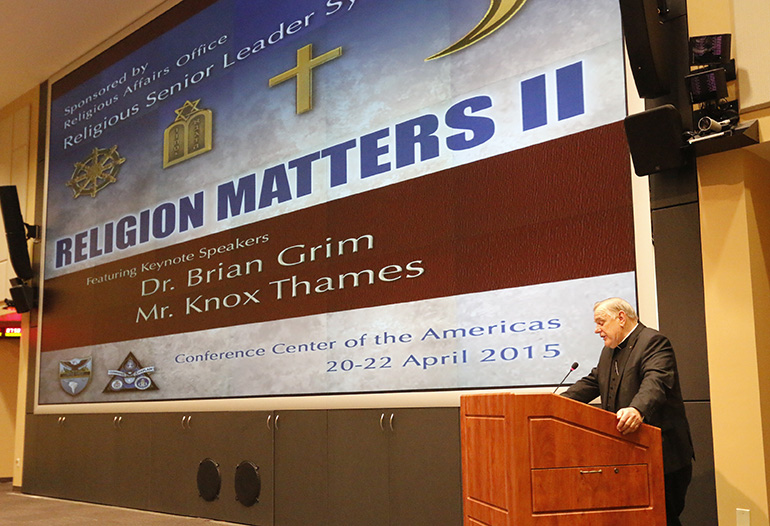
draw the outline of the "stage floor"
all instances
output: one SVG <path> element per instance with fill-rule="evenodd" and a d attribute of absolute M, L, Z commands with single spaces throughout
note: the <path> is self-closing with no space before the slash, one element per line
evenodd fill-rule
<path fill-rule="evenodd" d="M 18 526 L 29 525 L 62 526 L 80 526 L 91 524 L 114 526 L 134 526 L 138 524 L 145 526 L 237 526 L 232 523 L 134 510 L 130 509 L 28 495 L 12 490 L 12 482 L 2 482 L 0 486 L 0 525 Z"/>

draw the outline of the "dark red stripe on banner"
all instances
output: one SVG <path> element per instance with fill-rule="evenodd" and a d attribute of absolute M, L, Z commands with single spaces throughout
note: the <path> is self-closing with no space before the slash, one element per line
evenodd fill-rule
<path fill-rule="evenodd" d="M 46 351 L 405 302 L 630 271 L 635 269 L 629 159 L 621 122 L 292 213 L 45 281 L 42 349 Z M 198 257 L 200 249 L 210 249 L 250 239 L 259 241 L 205 260 Z M 191 253 L 192 259 L 159 270 L 147 270 L 147 263 L 178 258 Z M 104 278 L 136 267 L 136 277 Z M 359 238 L 357 252 L 350 241 L 339 246 L 339 241 Z M 282 250 L 286 266 L 277 263 Z M 352 273 L 359 273 L 357 287 Z"/>

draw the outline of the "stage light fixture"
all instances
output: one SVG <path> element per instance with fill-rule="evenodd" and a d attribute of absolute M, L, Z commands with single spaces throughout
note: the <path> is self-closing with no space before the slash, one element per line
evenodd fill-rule
<path fill-rule="evenodd" d="M 729 119 L 719 121 L 707 116 L 701 118 L 698 122 L 698 128 L 700 132 L 715 133 L 720 132 L 724 129 L 729 127 L 732 123 Z"/>

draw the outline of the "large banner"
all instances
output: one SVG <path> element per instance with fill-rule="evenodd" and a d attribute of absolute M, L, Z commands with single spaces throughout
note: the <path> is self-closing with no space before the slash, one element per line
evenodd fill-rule
<path fill-rule="evenodd" d="M 592 333 L 591 308 L 594 301 L 619 294 L 633 301 L 636 292 L 629 160 L 621 121 L 625 114 L 625 81 L 619 11 L 615 0 L 493 0 L 293 0 L 289 2 L 222 0 L 172 25 L 175 9 L 164 15 L 166 27 L 110 63 L 95 61 L 52 84 L 38 393 L 40 404 L 411 391 L 556 384 L 574 361 L 592 364 L 602 343 Z"/>

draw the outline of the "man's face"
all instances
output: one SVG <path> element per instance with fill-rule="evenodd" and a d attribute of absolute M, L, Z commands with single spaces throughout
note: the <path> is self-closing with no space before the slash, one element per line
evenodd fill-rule
<path fill-rule="evenodd" d="M 623 340 L 625 336 L 625 331 L 626 317 L 625 312 L 621 311 L 617 314 L 613 314 L 602 308 L 598 308 L 594 313 L 595 328 L 594 332 L 602 338 L 607 347 L 614 348 L 618 346 Z"/>

